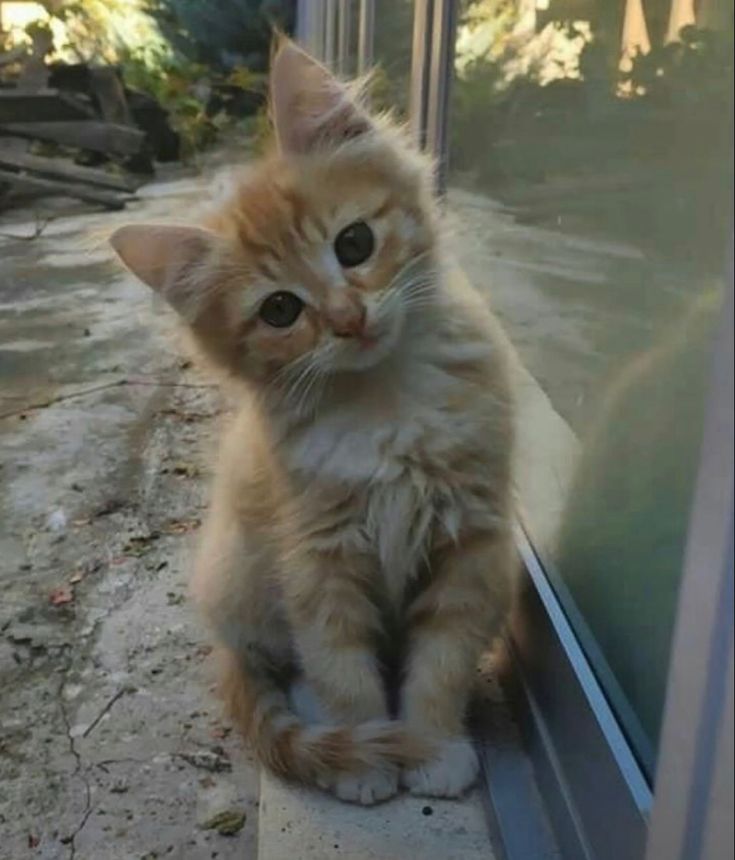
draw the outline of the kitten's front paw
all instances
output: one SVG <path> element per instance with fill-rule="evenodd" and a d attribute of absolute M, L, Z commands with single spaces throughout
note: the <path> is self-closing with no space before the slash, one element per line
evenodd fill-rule
<path fill-rule="evenodd" d="M 444 741 L 440 744 L 438 755 L 433 759 L 415 768 L 404 770 L 401 776 L 401 782 L 413 795 L 437 797 L 458 797 L 475 782 L 479 769 L 479 762 L 476 753 L 469 740 L 461 738 Z"/>
<path fill-rule="evenodd" d="M 395 771 L 369 771 L 359 775 L 346 775 L 338 778 L 332 789 L 336 796 L 343 801 L 365 805 L 371 805 L 384 801 L 397 794 L 399 779 L 397 770 Z"/>

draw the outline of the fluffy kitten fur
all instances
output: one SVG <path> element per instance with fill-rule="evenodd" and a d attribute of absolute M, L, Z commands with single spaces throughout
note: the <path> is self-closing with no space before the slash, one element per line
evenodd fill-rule
<path fill-rule="evenodd" d="M 220 463 L 193 582 L 194 595 L 222 646 L 225 690 L 231 711 L 265 766 L 281 776 L 326 787 L 345 800 L 371 804 L 395 794 L 400 783 L 419 795 L 456 796 L 474 781 L 479 764 L 463 723 L 478 658 L 499 630 L 510 600 L 510 511 L 511 401 L 503 352 L 491 316 L 479 297 L 447 276 L 440 245 L 430 165 L 386 121 L 369 116 L 358 97 L 292 43 L 285 40 L 274 58 L 271 75 L 271 104 L 278 150 L 243 176 L 230 196 L 201 227 L 128 226 L 117 231 L 111 242 L 129 269 L 166 298 L 190 326 L 201 349 L 240 385 L 240 410 L 222 444 Z M 375 238 L 375 249 L 364 263 L 343 269 L 334 253 L 335 236 L 355 220 L 367 222 Z M 304 311 L 290 327 L 273 328 L 258 315 L 265 297 L 286 289 L 304 301 Z"/>

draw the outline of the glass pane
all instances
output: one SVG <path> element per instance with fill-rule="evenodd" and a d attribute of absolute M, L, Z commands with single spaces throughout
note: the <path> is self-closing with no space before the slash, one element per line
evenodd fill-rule
<path fill-rule="evenodd" d="M 413 32 L 414 0 L 375 0 L 374 60 L 377 67 L 377 79 L 375 83 L 374 98 L 379 105 L 397 109 L 400 115 L 407 116 L 410 87 L 411 51 Z"/>
<path fill-rule="evenodd" d="M 519 491 L 525 522 L 604 687 L 645 768 L 651 775 L 659 733 L 671 633 L 700 440 L 711 341 L 723 294 L 723 266 L 732 190 L 732 0 L 626 0 L 477 0 L 460 4 L 451 110 L 449 213 L 463 270 L 488 296 L 519 356 Z"/>

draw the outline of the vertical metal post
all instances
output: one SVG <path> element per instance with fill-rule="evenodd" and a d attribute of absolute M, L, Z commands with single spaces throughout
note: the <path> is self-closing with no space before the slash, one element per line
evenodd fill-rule
<path fill-rule="evenodd" d="M 415 0 L 414 9 L 412 56 L 409 108 L 410 125 L 414 139 L 419 147 L 423 149 L 426 145 L 427 138 L 428 107 L 433 15 L 433 0 Z"/>
<path fill-rule="evenodd" d="M 351 41 L 352 29 L 352 0 L 339 0 L 338 40 L 337 57 L 337 70 L 340 75 L 345 76 L 349 76 L 352 71 Z"/>
<path fill-rule="evenodd" d="M 322 59 L 330 68 L 334 67 L 336 59 L 337 35 L 337 0 L 325 0 L 324 47 Z"/>
<path fill-rule="evenodd" d="M 297 0 L 295 28 L 295 38 L 302 46 L 307 46 L 310 41 L 310 30 L 311 26 L 310 5 L 308 0 Z M 0 7 L 3 1 L 0 0 Z"/>
<path fill-rule="evenodd" d="M 374 56 L 374 38 L 375 4 L 374 0 L 360 0 L 358 30 L 358 61 L 357 70 L 360 75 L 364 74 L 370 70 L 373 64 Z"/>
<path fill-rule="evenodd" d="M 671 659 L 647 860 L 715 860 L 733 856 L 733 534 L 734 516 L 733 481 L 735 472 L 733 457 L 733 271 L 731 246 L 729 263 L 728 294 L 716 343 L 697 484 L 691 516 Z"/>
<path fill-rule="evenodd" d="M 428 150 L 433 154 L 437 162 L 437 187 L 440 194 L 445 191 L 448 165 L 448 119 L 450 90 L 453 72 L 456 32 L 456 0 L 434 0 L 431 39 L 431 51 L 426 131 L 426 142 Z"/>
<path fill-rule="evenodd" d="M 296 38 L 302 46 L 316 57 L 322 57 L 324 48 L 324 0 L 298 0 L 296 26 Z"/>

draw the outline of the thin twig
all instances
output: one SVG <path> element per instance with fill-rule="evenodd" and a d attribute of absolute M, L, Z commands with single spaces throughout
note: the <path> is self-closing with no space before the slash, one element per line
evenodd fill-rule
<path fill-rule="evenodd" d="M 0 237 L 22 241 L 33 241 L 41 236 L 46 228 L 51 222 L 53 220 L 51 217 L 40 219 L 38 212 L 34 212 L 34 216 L 35 222 L 33 234 L 27 236 L 4 232 L 0 232 Z"/>
<path fill-rule="evenodd" d="M 105 705 L 97 716 L 85 730 L 82 735 L 83 738 L 87 738 L 102 719 L 110 710 L 115 703 L 125 694 L 133 691 L 133 688 L 129 687 L 123 687 L 115 693 Z"/>

